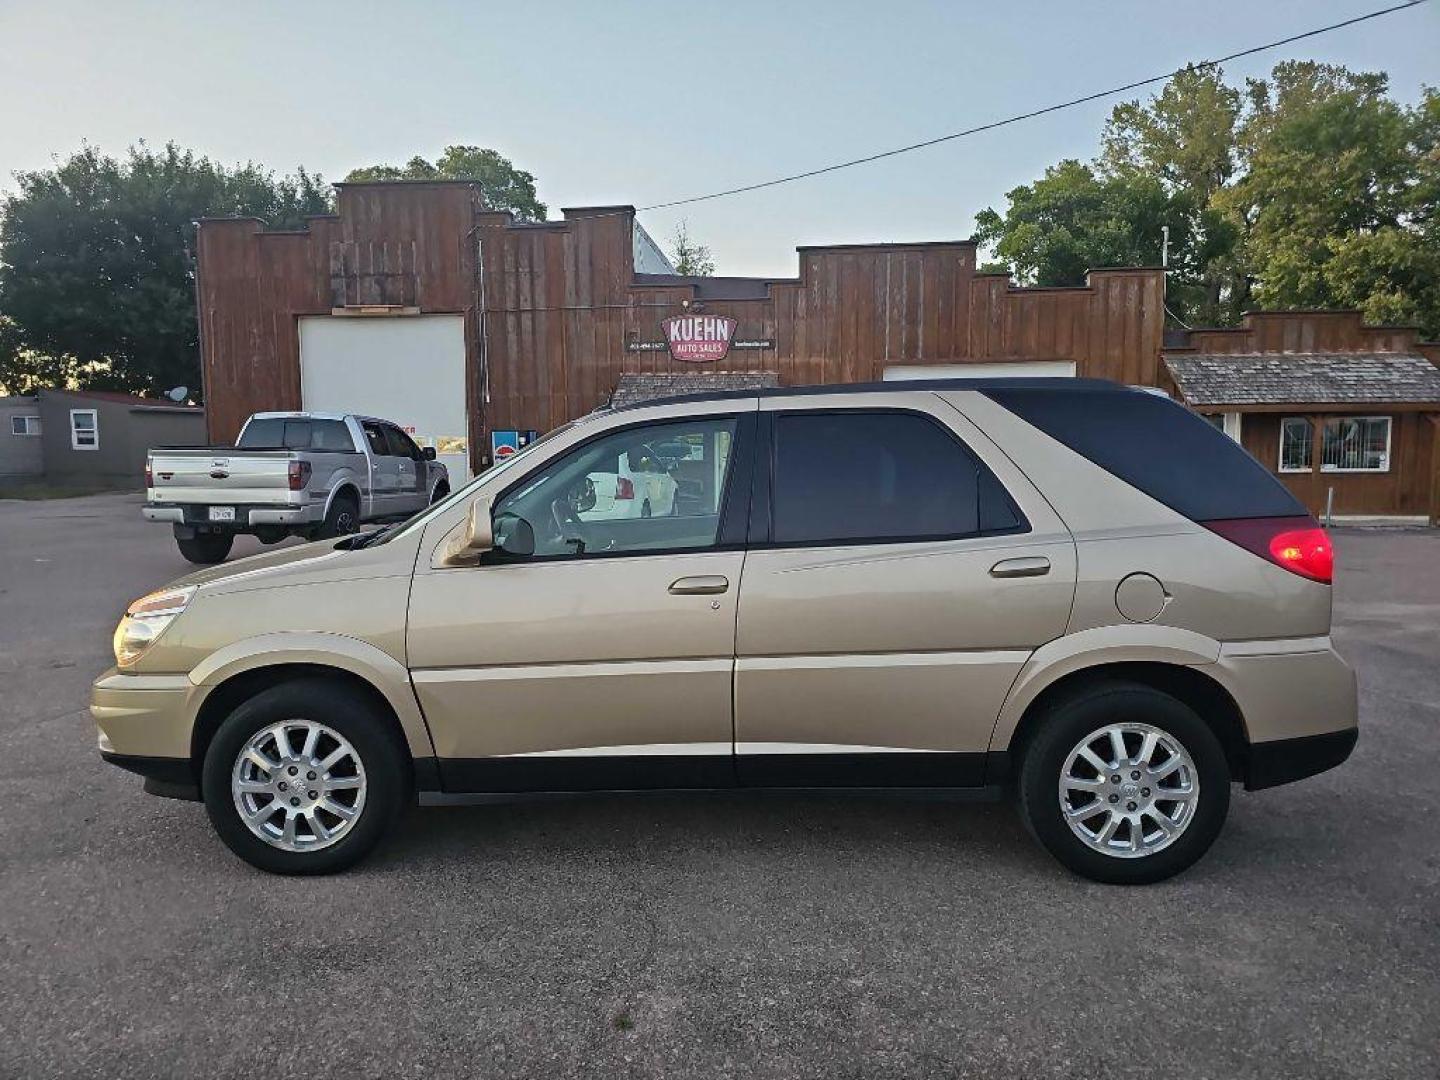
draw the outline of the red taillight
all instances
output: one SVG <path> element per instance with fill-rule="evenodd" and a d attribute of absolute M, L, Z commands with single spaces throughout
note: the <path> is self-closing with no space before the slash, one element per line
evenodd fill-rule
<path fill-rule="evenodd" d="M 154 487 L 152 464 L 147 460 L 145 467 L 145 472 L 144 476 L 146 489 Z"/>
<path fill-rule="evenodd" d="M 615 499 L 618 500 L 633 500 L 634 496 L 634 488 L 633 483 L 630 479 L 623 477 L 617 477 Z"/>
<path fill-rule="evenodd" d="M 309 462 L 297 460 L 291 460 L 288 467 L 288 486 L 290 491 L 301 491 L 305 489 L 311 474 L 311 466 Z"/>
<path fill-rule="evenodd" d="M 1209 521 L 1200 524 L 1251 552 L 1301 576 L 1326 584 L 1331 583 L 1333 576 L 1333 550 L 1328 534 L 1310 517 L 1287 517 Z"/>

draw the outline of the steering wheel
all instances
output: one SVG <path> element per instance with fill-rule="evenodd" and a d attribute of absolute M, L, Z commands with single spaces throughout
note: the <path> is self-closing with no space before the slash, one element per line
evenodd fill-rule
<path fill-rule="evenodd" d="M 554 539 L 559 543 L 574 544 L 578 541 L 577 554 L 583 553 L 588 542 L 588 533 L 585 522 L 580 518 L 576 505 L 578 489 L 567 492 L 550 502 L 550 515 L 555 528 Z"/>

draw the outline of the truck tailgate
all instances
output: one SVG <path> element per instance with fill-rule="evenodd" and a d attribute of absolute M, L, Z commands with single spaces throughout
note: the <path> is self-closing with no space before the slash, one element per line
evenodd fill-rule
<path fill-rule="evenodd" d="M 150 456 L 152 486 L 147 495 L 152 502 L 194 504 L 286 504 L 304 497 L 302 492 L 290 492 L 288 474 L 290 459 L 296 455 L 289 451 L 243 451 L 222 448 L 214 450 L 152 450 Z"/>

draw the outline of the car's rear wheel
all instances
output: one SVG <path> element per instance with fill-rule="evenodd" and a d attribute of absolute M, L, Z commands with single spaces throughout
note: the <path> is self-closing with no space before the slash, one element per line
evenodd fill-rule
<path fill-rule="evenodd" d="M 1019 780 L 1020 808 L 1032 833 L 1059 861 L 1078 874 L 1106 883 L 1141 884 L 1163 880 L 1189 867 L 1210 848 L 1228 813 L 1230 775 L 1224 751 L 1214 732 L 1189 706 L 1170 695 L 1143 685 L 1116 682 L 1096 685 L 1051 707 L 1024 753 Z"/>
<path fill-rule="evenodd" d="M 356 532 L 359 527 L 359 507 L 357 502 L 351 495 L 339 495 L 332 502 L 318 531 L 317 539 L 332 538 Z"/>
<path fill-rule="evenodd" d="M 286 683 L 262 692 L 239 707 L 223 722 L 207 750 L 203 766 L 202 793 L 211 821 L 222 839 L 237 855 L 258 868 L 281 874 L 326 874 L 347 868 L 373 850 L 409 796 L 407 753 L 388 718 L 368 698 L 349 687 L 318 678 Z"/>
<path fill-rule="evenodd" d="M 232 533 L 216 532 L 214 533 L 198 533 L 191 538 L 176 538 L 177 547 L 184 558 L 193 563 L 203 565 L 219 564 L 227 558 L 232 548 L 234 537 Z"/>

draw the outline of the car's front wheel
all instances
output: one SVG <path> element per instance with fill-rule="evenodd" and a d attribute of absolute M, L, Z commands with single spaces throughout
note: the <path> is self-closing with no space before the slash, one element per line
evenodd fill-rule
<path fill-rule="evenodd" d="M 202 793 L 210 819 L 224 842 L 240 857 L 263 870 L 285 874 L 323 874 L 345 869 L 366 855 L 378 843 L 408 798 L 407 753 L 390 720 L 364 695 L 347 686 L 321 679 L 306 679 L 282 684 L 262 692 L 239 707 L 221 724 L 207 750 L 203 764 Z"/>
<path fill-rule="evenodd" d="M 1224 751 L 1214 732 L 1190 707 L 1173 696 L 1147 686 L 1116 682 L 1096 685 L 1051 707 L 1024 753 L 1019 779 L 1020 809 L 1031 831 L 1060 862 L 1079 874 L 1105 883 L 1140 884 L 1163 880 L 1189 867 L 1210 848 L 1228 813 L 1230 775 Z"/>

